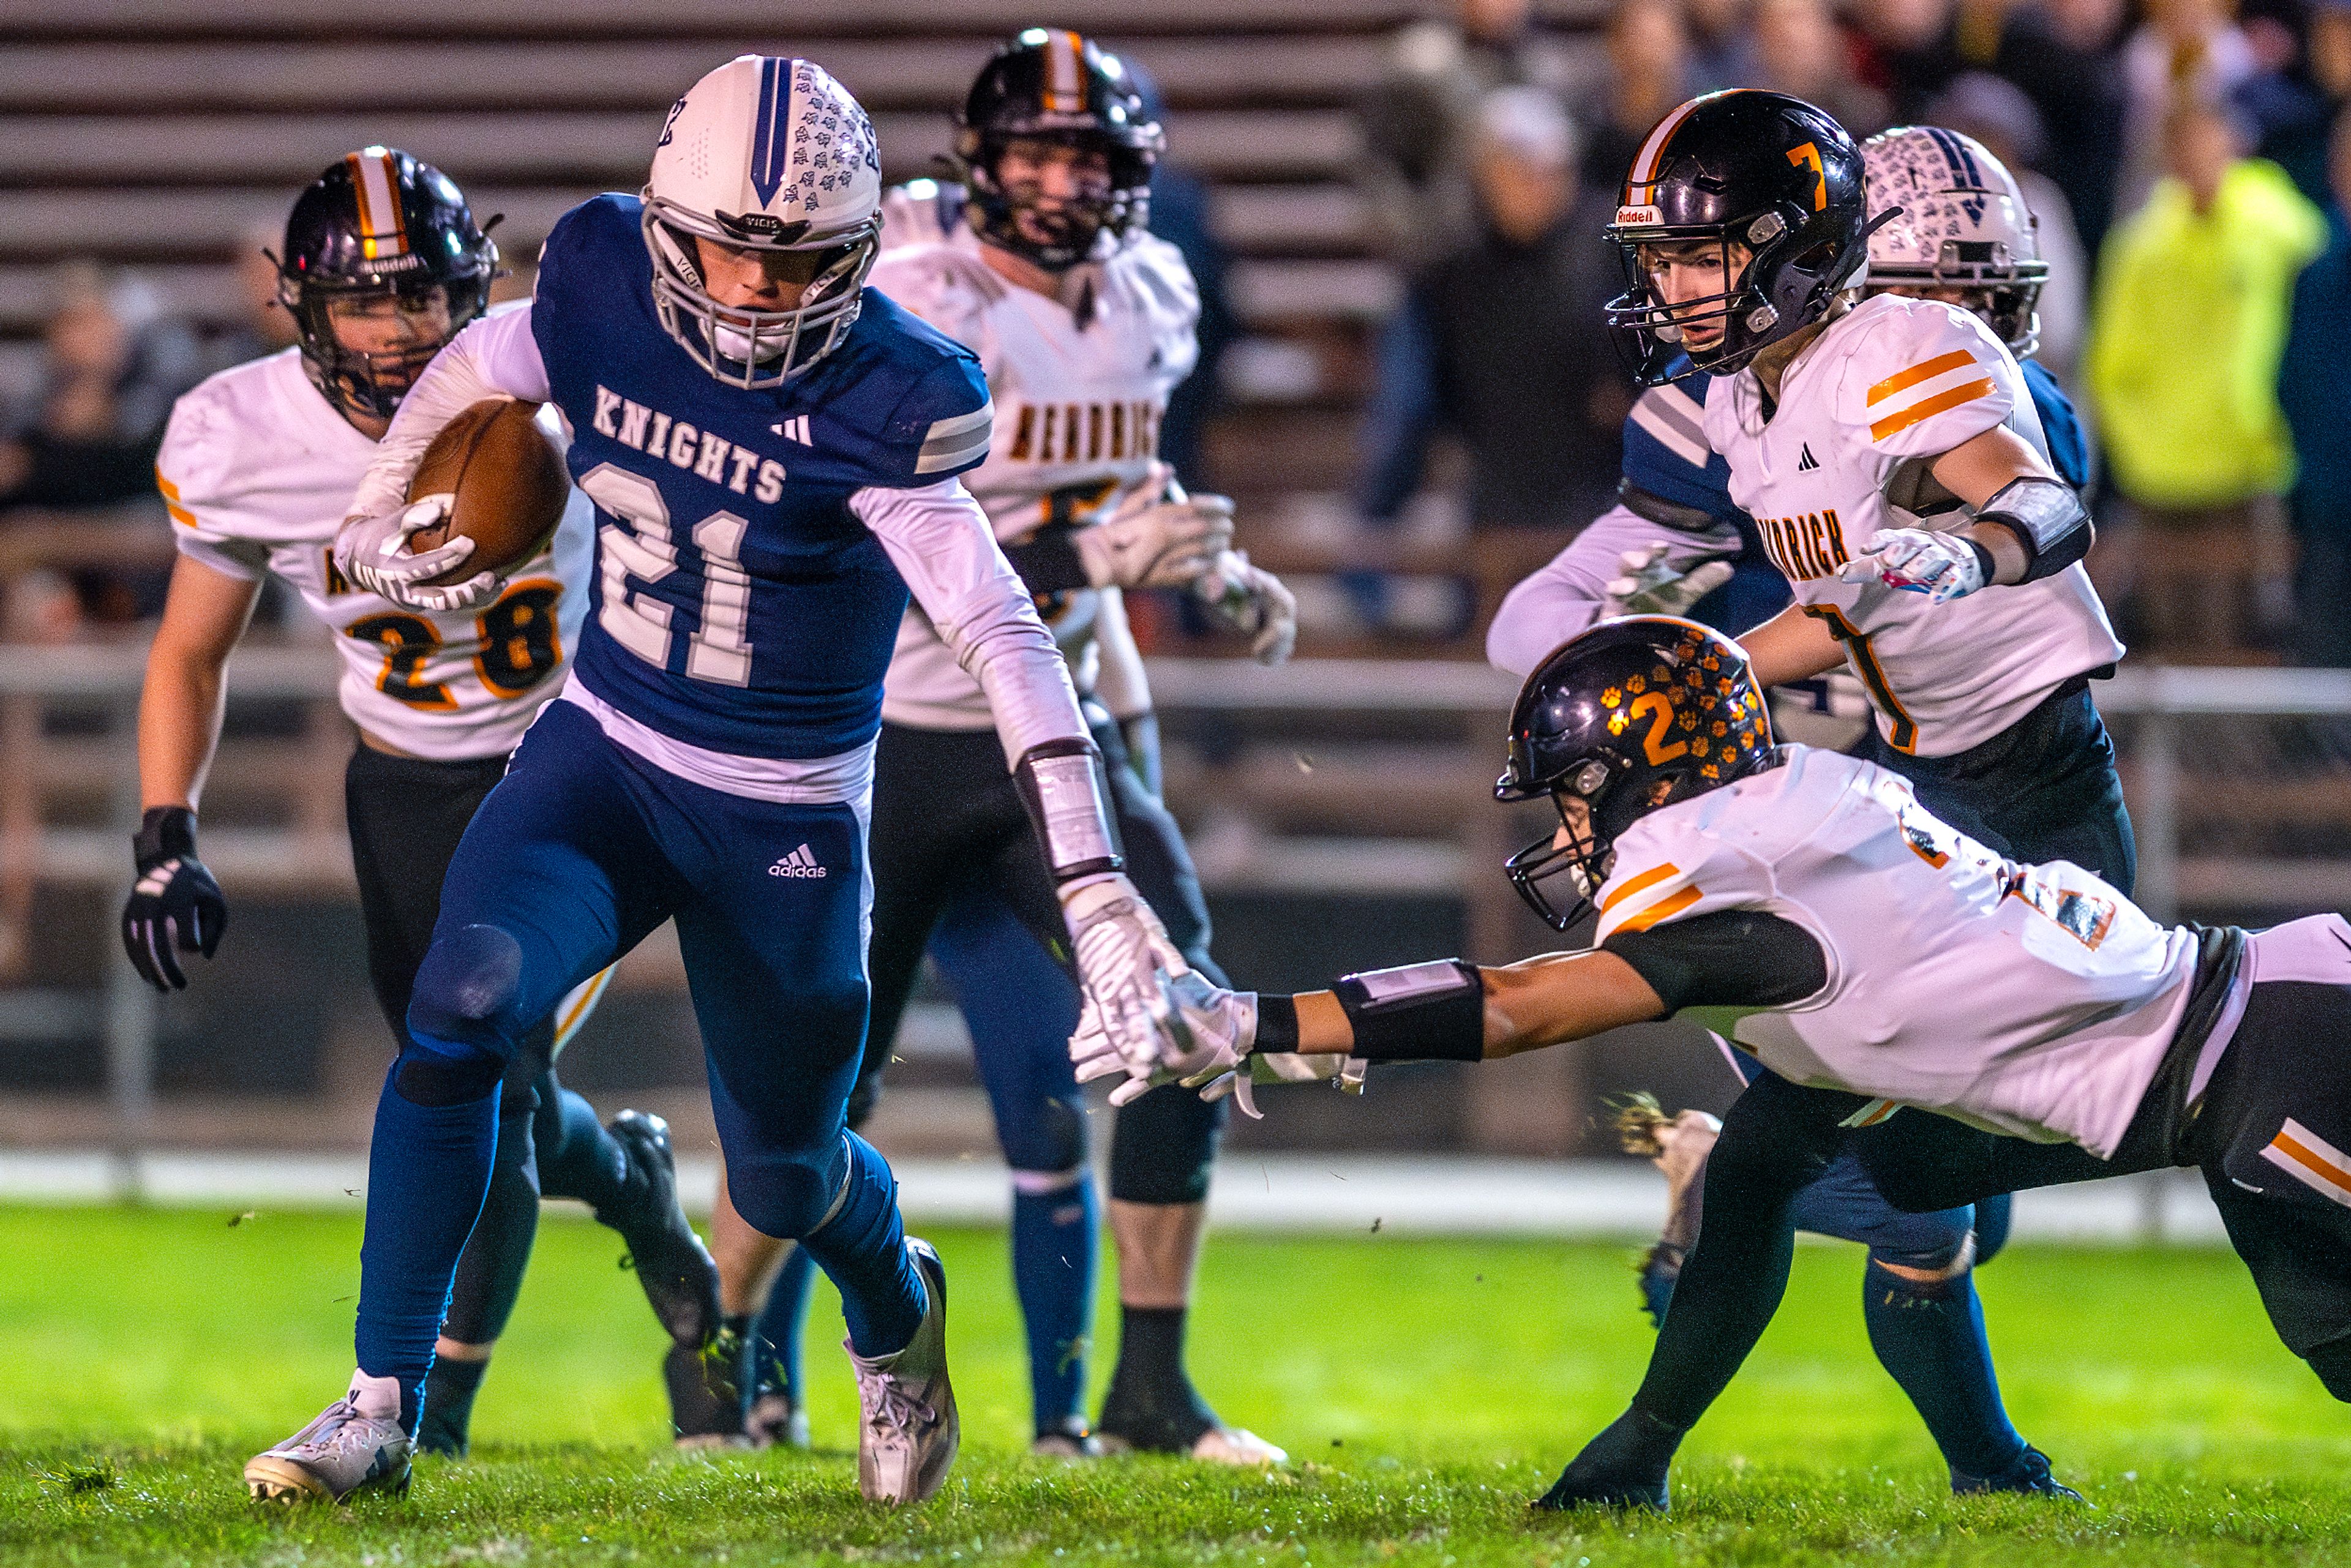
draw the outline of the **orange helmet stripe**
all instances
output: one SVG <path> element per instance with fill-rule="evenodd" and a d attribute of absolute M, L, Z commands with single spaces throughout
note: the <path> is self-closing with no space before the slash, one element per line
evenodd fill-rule
<path fill-rule="evenodd" d="M 345 161 L 350 171 L 357 201 L 363 258 L 372 260 L 406 254 L 409 249 L 392 153 L 380 146 L 372 146 L 347 155 Z"/>
<path fill-rule="evenodd" d="M 1623 200 L 1625 205 L 1651 205 L 1656 184 L 1662 175 L 1667 147 L 1674 134 L 1699 105 L 1744 89 L 1731 89 L 1694 98 L 1669 113 L 1653 130 L 1636 154 L 1627 176 Z"/>
<path fill-rule="evenodd" d="M 1047 56 L 1047 75 L 1042 105 L 1049 113 L 1082 113 L 1084 107 L 1084 75 L 1082 68 L 1083 40 L 1076 31 L 1058 30 L 1050 35 Z"/>

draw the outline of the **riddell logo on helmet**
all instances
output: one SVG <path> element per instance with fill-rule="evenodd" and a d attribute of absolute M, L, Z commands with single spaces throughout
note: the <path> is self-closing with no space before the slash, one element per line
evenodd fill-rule
<path fill-rule="evenodd" d="M 1615 219 L 1616 226 L 1623 227 L 1663 226 L 1663 219 L 1661 210 L 1654 205 L 1626 205 L 1618 207 Z"/>

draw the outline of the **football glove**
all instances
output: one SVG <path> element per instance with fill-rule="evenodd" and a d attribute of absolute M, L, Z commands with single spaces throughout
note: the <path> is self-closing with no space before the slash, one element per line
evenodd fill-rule
<path fill-rule="evenodd" d="M 178 952 L 200 953 L 209 960 L 220 943 L 226 925 L 226 903 L 217 882 L 195 854 L 195 816 L 187 807 L 169 806 L 148 810 L 133 842 L 137 881 L 121 915 L 121 934 L 126 953 L 141 976 L 160 992 L 185 989 L 188 982 L 176 956 Z"/>
<path fill-rule="evenodd" d="M 1073 1061 L 1104 1061 L 1114 1056 L 1117 1067 L 1100 1066 L 1094 1077 L 1117 1070 L 1145 1084 L 1155 1069 L 1193 1049 L 1171 992 L 1171 983 L 1192 971 L 1130 879 L 1116 872 L 1079 878 L 1059 889 L 1084 1000 L 1080 1027 L 1070 1044 Z"/>
<path fill-rule="evenodd" d="M 1232 536 L 1232 501 L 1219 495 L 1186 496 L 1170 485 L 1172 472 L 1162 463 L 1100 523 L 1075 529 L 1069 537 L 1092 588 L 1181 588 L 1194 582 L 1228 546 Z"/>
<path fill-rule="evenodd" d="M 1296 599 L 1276 575 L 1252 565 L 1245 552 L 1227 549 L 1219 553 L 1211 568 L 1194 581 L 1194 591 L 1216 622 L 1252 637 L 1251 654 L 1259 663 L 1268 666 L 1280 664 L 1291 655 L 1297 634 Z"/>
<path fill-rule="evenodd" d="M 1086 1082 L 1124 1072 L 1129 1080 L 1111 1090 L 1110 1103 L 1121 1107 L 1156 1087 L 1196 1077 L 1205 1078 L 1235 1069 L 1245 1060 L 1256 1035 L 1256 995 L 1226 990 L 1188 967 L 1170 980 L 1167 990 L 1183 1034 L 1179 1048 L 1158 1057 L 1137 1073 L 1105 1025 L 1103 1012 L 1089 998 L 1070 1047 L 1078 1082 Z"/>
<path fill-rule="evenodd" d="M 1252 1089 L 1257 1085 L 1293 1082 L 1332 1082 L 1345 1092 L 1362 1093 L 1365 1062 L 1336 1053 L 1316 1054 L 1273 1052 L 1249 1054 L 1243 1068 L 1233 1068 L 1211 1077 L 1202 1074 L 1184 1079 L 1186 1086 L 1196 1088 L 1203 1099 L 1213 1103 L 1228 1096 L 1252 1119 L 1264 1119 L 1254 1104 Z"/>
<path fill-rule="evenodd" d="M 393 515 L 348 517 L 335 537 L 334 564 L 352 583 L 393 603 L 431 613 L 445 613 L 473 609 L 495 597 L 499 581 L 494 572 L 485 571 L 455 582 L 427 586 L 425 580 L 459 568 L 473 552 L 474 540 L 460 535 L 432 549 L 411 554 L 406 544 L 412 535 L 446 520 L 455 504 L 454 495 L 437 494 L 422 498 Z"/>
<path fill-rule="evenodd" d="M 1735 569 L 1726 559 L 1706 559 L 1683 571 L 1670 563 L 1671 547 L 1662 539 L 1622 553 L 1618 565 L 1619 575 L 1604 585 L 1603 618 L 1639 615 L 1685 615 L 1695 603 L 1729 580 Z"/>
<path fill-rule="evenodd" d="M 1900 591 L 1925 594 L 1930 603 L 1938 604 L 1981 591 L 1991 580 L 1992 564 L 1989 550 L 1970 538 L 1944 531 L 1915 528 L 1896 528 L 1880 532 L 1840 570 L 1841 580 L 1860 584 L 1876 580 Z"/>

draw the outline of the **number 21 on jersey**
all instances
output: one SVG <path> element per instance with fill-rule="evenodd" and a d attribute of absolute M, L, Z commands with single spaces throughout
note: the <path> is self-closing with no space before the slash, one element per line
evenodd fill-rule
<path fill-rule="evenodd" d="M 656 667 L 668 669 L 674 639 L 672 604 L 643 590 L 678 570 L 678 545 L 666 501 L 652 479 L 605 463 L 579 479 L 579 486 L 603 511 L 621 520 L 599 525 L 601 601 L 598 623 L 621 644 Z M 702 584 L 696 627 L 688 634 L 684 673 L 690 677 L 732 686 L 748 685 L 753 651 L 747 638 L 750 583 L 739 557 L 749 522 L 732 512 L 719 509 L 691 526 L 687 538 L 701 559 Z"/>

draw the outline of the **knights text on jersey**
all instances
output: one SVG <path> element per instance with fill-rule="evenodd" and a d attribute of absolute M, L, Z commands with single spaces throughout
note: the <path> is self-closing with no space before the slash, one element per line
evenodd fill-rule
<path fill-rule="evenodd" d="M 1947 757 L 2005 731 L 2067 679 L 2114 663 L 2123 652 L 2080 565 L 2037 582 L 1993 588 L 1939 605 L 1881 582 L 1844 583 L 1838 570 L 1881 531 L 1922 522 L 1886 496 L 1915 492 L 1927 462 L 2002 423 L 2045 454 L 2048 444 L 2014 361 L 1978 319 L 1951 306 L 1893 296 L 1876 296 L 1834 323 L 1789 366 L 1777 408 L 1765 419 L 1761 384 L 1751 371 L 1713 381 L 1706 404 L 1705 435 L 1729 464 L 1731 498 L 1753 517 L 1770 556 L 1789 580 L 1798 602 L 1832 630 L 1869 693 L 1886 742 L 1903 753 Z"/>
<path fill-rule="evenodd" d="M 2063 861 L 2032 865 L 2008 862 L 1931 816 L 1900 776 L 1837 753 L 1791 745 L 1776 766 L 1642 818 L 1617 839 L 1594 942 L 1724 910 L 1754 909 L 1792 921 L 1821 944 L 1829 980 L 1816 995 L 1742 1017 L 1734 1036 L 1778 1074 L 1800 1083 L 1878 1096 L 2035 1142 L 2074 1141 L 2104 1158 L 2117 1145 L 2170 1047 L 2197 977 L 2197 940 L 2191 932 L 2159 925 L 2095 873 Z"/>
<path fill-rule="evenodd" d="M 400 607 L 350 584 L 331 564 L 332 539 L 377 444 L 350 425 L 308 381 L 295 349 L 218 372 L 176 402 L 158 459 L 158 476 L 180 551 L 227 575 L 250 580 L 266 571 L 293 585 L 332 633 L 344 667 L 338 695 L 344 712 L 359 727 L 413 755 L 437 760 L 477 759 L 510 754 L 542 704 L 558 691 L 580 630 L 591 538 L 590 508 L 576 491 L 550 548 L 514 570 L 494 602 L 476 612 L 435 615 Z M 553 410 L 542 410 L 541 423 L 559 436 Z"/>
<path fill-rule="evenodd" d="M 662 327 L 654 310 L 637 199 L 607 193 L 568 212 L 546 242 L 532 308 L 532 328 L 556 402 L 574 427 L 570 473 L 595 505 L 599 549 L 593 612 L 582 632 L 576 678 L 592 695 L 661 734 L 712 752 L 752 758 L 810 758 L 841 755 L 869 741 L 879 722 L 882 680 L 909 592 L 879 541 L 851 511 L 849 498 L 860 489 L 924 487 L 967 471 L 986 455 L 991 416 L 986 385 L 974 356 L 869 288 L 856 323 L 831 354 L 779 388 L 756 392 L 725 385 L 698 367 Z"/>
<path fill-rule="evenodd" d="M 959 226 L 944 240 L 886 250 L 871 277 L 873 287 L 976 354 L 987 376 L 995 412 L 987 458 L 963 479 L 1004 542 L 1020 542 L 1045 529 L 1085 528 L 1101 519 L 1152 468 L 1167 398 L 1196 362 L 1197 289 L 1179 252 L 1148 234 L 1133 237 L 1071 287 L 1090 291 L 1083 316 L 1061 300 L 1014 286 L 988 267 L 968 226 Z M 986 696 L 917 609 L 906 614 L 886 684 L 883 712 L 892 722 L 935 728 L 980 729 L 991 725 Z M 1039 610 L 1084 685 L 1099 595 L 1084 590 L 1040 596 Z"/>

